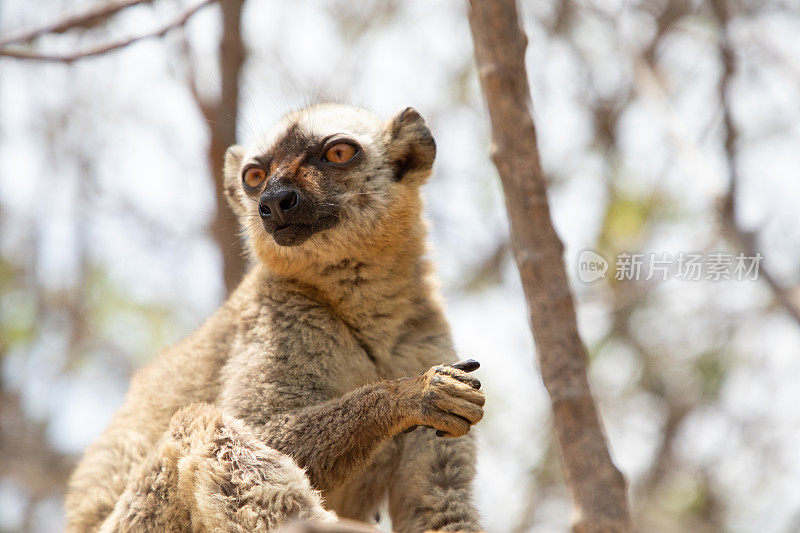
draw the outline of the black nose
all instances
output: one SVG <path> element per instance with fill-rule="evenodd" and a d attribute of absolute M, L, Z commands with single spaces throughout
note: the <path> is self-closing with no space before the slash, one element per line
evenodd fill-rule
<path fill-rule="evenodd" d="M 287 215 L 293 210 L 297 208 L 300 202 L 300 196 L 296 190 L 288 188 L 284 188 L 273 191 L 267 192 L 259 199 L 259 212 L 262 218 L 267 219 L 274 219 L 277 223 L 282 224 L 287 223 Z"/>

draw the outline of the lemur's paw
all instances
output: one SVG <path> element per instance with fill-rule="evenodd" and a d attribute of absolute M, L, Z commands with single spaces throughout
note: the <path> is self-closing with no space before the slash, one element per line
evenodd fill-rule
<path fill-rule="evenodd" d="M 422 375 L 412 379 L 411 384 L 414 389 L 414 406 L 411 417 L 414 425 L 421 425 L 435 429 L 437 436 L 454 438 L 465 435 L 471 427 L 483 418 L 484 393 L 480 390 L 481 384 L 479 380 L 468 374 L 481 366 L 474 360 L 467 360 L 448 365 L 439 365 L 432 367 Z"/>

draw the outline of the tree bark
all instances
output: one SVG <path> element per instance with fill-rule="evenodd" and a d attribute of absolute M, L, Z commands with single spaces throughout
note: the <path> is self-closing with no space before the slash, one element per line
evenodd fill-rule
<path fill-rule="evenodd" d="M 223 276 L 226 292 L 230 293 L 240 282 L 247 267 L 237 221 L 227 204 L 224 193 L 223 159 L 226 149 L 236 143 L 236 134 L 238 121 L 239 77 L 245 56 L 245 51 L 240 29 L 242 0 L 222 0 L 220 4 L 223 18 L 223 30 L 219 53 L 221 82 L 219 97 L 212 107 L 200 105 L 210 128 L 209 163 L 213 175 L 216 203 L 216 213 L 212 222 L 211 233 L 223 258 Z"/>
<path fill-rule="evenodd" d="M 627 499 L 625 479 L 611 460 L 597 410 L 590 391 L 586 371 L 587 353 L 579 335 L 573 301 L 563 259 L 563 245 L 555 231 L 550 217 L 545 181 L 540 164 L 534 125 L 530 110 L 530 93 L 524 61 L 527 39 L 519 22 L 515 0 L 470 0 L 469 18 L 481 84 L 487 102 L 492 131 L 492 157 L 502 181 L 511 228 L 511 241 L 528 305 L 543 381 L 553 404 L 555 433 L 561 450 L 565 479 L 573 498 L 576 512 L 572 529 L 577 532 L 627 532 L 632 530 Z"/>

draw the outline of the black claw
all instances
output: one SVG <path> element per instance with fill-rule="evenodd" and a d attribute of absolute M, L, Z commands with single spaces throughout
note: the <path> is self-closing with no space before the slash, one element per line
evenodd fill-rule
<path fill-rule="evenodd" d="M 465 372 L 471 372 L 476 370 L 480 367 L 480 363 L 473 359 L 468 359 L 447 365 Z"/>
<path fill-rule="evenodd" d="M 436 436 L 439 437 L 445 437 L 449 434 L 445 432 L 440 430 L 437 430 L 436 432 Z"/>

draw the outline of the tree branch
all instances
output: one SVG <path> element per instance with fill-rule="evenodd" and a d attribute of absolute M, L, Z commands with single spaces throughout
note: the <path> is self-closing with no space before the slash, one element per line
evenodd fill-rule
<path fill-rule="evenodd" d="M 38 28 L 0 39 L 0 48 L 8 45 L 28 42 L 46 34 L 59 34 L 74 29 L 92 27 L 124 9 L 138 4 L 151 3 L 153 0 L 118 0 L 103 4 L 99 4 L 83 13 L 69 16 L 50 24 Z"/>
<path fill-rule="evenodd" d="M 66 485 L 70 473 L 75 463 L 75 458 L 61 453 L 51 447 L 48 443 L 44 426 L 30 420 L 24 412 L 18 395 L 5 389 L 0 384 L 0 449 L 3 453 L 0 457 L 0 479 L 9 476 L 21 483 L 35 500 L 59 494 Z"/>
<path fill-rule="evenodd" d="M 236 143 L 236 135 L 238 119 L 239 87 L 239 77 L 245 58 L 246 53 L 241 34 L 241 0 L 221 0 L 223 30 L 219 52 L 221 82 L 219 97 L 213 105 L 206 103 L 196 95 L 198 104 L 209 126 L 210 134 L 210 142 L 208 152 L 209 163 L 213 176 L 216 199 L 216 209 L 215 216 L 211 224 L 211 235 L 221 252 L 223 261 L 223 278 L 228 294 L 239 284 L 248 266 L 242 248 L 238 221 L 233 217 L 225 198 L 224 187 L 223 161 L 227 148 Z"/>
<path fill-rule="evenodd" d="M 625 479 L 612 463 L 586 374 L 586 350 L 579 336 L 574 307 L 562 255 L 563 245 L 553 227 L 547 200 L 545 179 L 540 165 L 534 126 L 530 111 L 530 94 L 524 60 L 527 39 L 520 25 L 515 0 L 471 0 L 469 17 L 482 89 L 486 97 L 492 129 L 493 159 L 502 180 L 511 228 L 511 239 L 529 309 L 543 380 L 553 404 L 555 432 L 561 449 L 566 482 L 572 494 L 577 513 L 573 527 L 576 532 L 629 532 L 632 528 L 628 508 Z"/>
<path fill-rule="evenodd" d="M 736 59 L 728 32 L 728 26 L 731 16 L 727 0 L 713 0 L 710 5 L 720 27 L 719 31 L 720 53 L 723 65 L 723 71 L 720 81 L 719 88 L 725 131 L 724 146 L 728 164 L 729 187 L 721 202 L 720 216 L 724 231 L 728 234 L 729 240 L 735 242 L 745 254 L 753 258 L 759 253 L 756 233 L 743 228 L 738 219 L 738 204 L 737 200 L 740 178 L 737 156 L 738 132 L 733 119 L 731 108 L 731 87 L 736 65 Z M 760 263 L 760 276 L 769 286 L 778 302 L 800 327 L 800 301 L 781 283 L 767 266 Z"/>
<path fill-rule="evenodd" d="M 68 54 L 42 54 L 25 50 L 5 48 L 0 48 L 0 56 L 29 60 L 49 62 L 60 62 L 69 63 L 86 58 L 102 55 L 115 50 L 126 47 L 139 41 L 163 36 L 170 31 L 184 25 L 190 17 L 202 8 L 217 0 L 203 0 L 194 6 L 188 9 L 173 21 L 148 33 L 143 34 L 125 39 L 114 41 L 85 50 Z M 56 27 L 63 25 L 59 22 Z M 20 40 L 15 37 L 15 41 Z"/>

